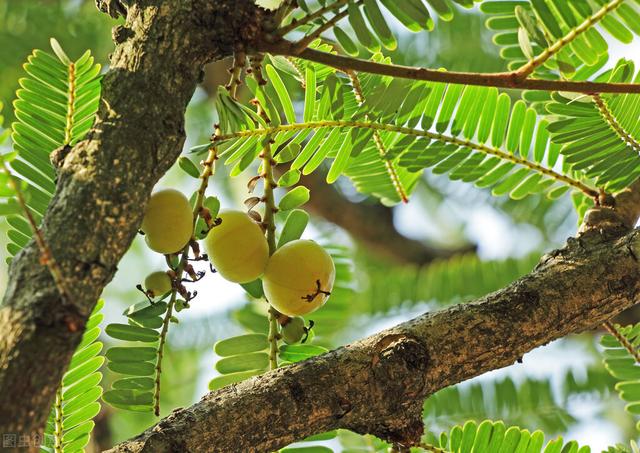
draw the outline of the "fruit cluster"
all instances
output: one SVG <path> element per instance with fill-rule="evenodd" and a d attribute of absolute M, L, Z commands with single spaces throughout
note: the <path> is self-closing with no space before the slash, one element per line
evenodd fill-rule
<path fill-rule="evenodd" d="M 269 247 L 262 228 L 246 213 L 234 210 L 223 210 L 218 215 L 218 219 L 203 240 L 208 258 L 219 274 L 227 280 L 237 283 L 248 283 L 262 277 L 264 294 L 269 303 L 281 314 L 282 338 L 288 343 L 300 342 L 308 331 L 301 316 L 314 311 L 324 304 L 332 291 L 335 278 L 335 267 L 331 257 L 322 247 L 312 240 L 295 240 L 287 243 L 278 249 L 270 256 Z M 194 218 L 189 201 L 180 191 L 170 189 L 158 191 L 152 195 L 147 206 L 141 228 L 150 249 L 163 254 L 174 254 L 184 249 L 192 240 Z M 153 272 L 145 280 L 146 293 L 151 297 L 161 296 L 171 290 L 173 283 L 169 273 Z"/>

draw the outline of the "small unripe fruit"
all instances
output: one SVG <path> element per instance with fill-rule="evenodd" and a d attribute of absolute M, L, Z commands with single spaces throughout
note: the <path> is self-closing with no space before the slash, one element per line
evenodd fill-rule
<path fill-rule="evenodd" d="M 267 265 L 263 279 L 263 285 L 265 296 L 272 306 L 280 312 L 291 317 L 302 315 L 312 312 L 324 304 L 333 288 L 335 277 L 335 267 L 331 256 L 320 246 L 316 242 L 309 240 L 297 240 L 285 244 L 272 255 Z"/>
<path fill-rule="evenodd" d="M 150 274 L 145 278 L 144 286 L 148 294 L 152 297 L 160 296 L 172 290 L 172 284 L 171 279 L 166 273 L 161 271 L 157 271 Z"/>
<path fill-rule="evenodd" d="M 188 200 L 181 192 L 171 189 L 165 189 L 152 194 L 147 206 L 141 228 L 145 235 L 146 242 L 151 249 L 159 253 L 166 254 L 176 253 L 185 247 L 191 238 L 193 229 L 193 216 L 191 207 Z"/>
<path fill-rule="evenodd" d="M 227 280 L 238 283 L 248 283 L 260 277 L 263 273 L 269 258 L 269 251 L 267 241 L 261 228 L 244 212 L 232 210 L 226 210 L 218 213 L 221 223 L 210 231 L 204 241 L 205 248 L 210 260 L 217 271 Z"/>
<path fill-rule="evenodd" d="M 305 323 L 304 318 L 297 316 L 289 319 L 282 327 L 282 331 L 281 331 L 283 340 L 288 344 L 294 344 L 300 342 L 306 334 Z"/>

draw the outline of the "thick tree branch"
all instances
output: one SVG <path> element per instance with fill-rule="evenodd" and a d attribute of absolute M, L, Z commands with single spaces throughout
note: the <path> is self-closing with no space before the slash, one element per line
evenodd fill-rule
<path fill-rule="evenodd" d="M 316 62 L 345 71 L 352 70 L 409 79 L 468 85 L 489 86 L 503 88 L 574 92 L 585 93 L 640 93 L 640 84 L 630 83 L 575 82 L 571 81 L 522 78 L 517 72 L 491 73 L 476 73 L 441 71 L 424 68 L 399 65 L 386 64 L 328 53 L 309 48 L 299 51 L 294 43 L 285 40 L 281 40 L 274 43 L 265 42 L 260 44 L 259 50 L 285 56 L 297 57 Z"/>
<path fill-rule="evenodd" d="M 459 305 L 420 317 L 345 347 L 302 363 L 286 367 L 209 394 L 191 408 L 178 410 L 136 438 L 114 448 L 111 452 L 146 452 L 199 451 L 205 444 L 208 451 L 222 452 L 237 451 L 269 452 L 310 435 L 338 428 L 346 428 L 361 433 L 371 433 L 390 441 L 405 445 L 416 445 L 422 433 L 421 409 L 424 398 L 440 389 L 497 368 L 513 364 L 534 348 L 571 333 L 590 329 L 635 303 L 640 295 L 640 268 L 637 257 L 640 252 L 640 230 L 621 237 L 617 235 L 625 229 L 614 228 L 603 232 L 591 228 L 577 239 L 570 239 L 566 247 L 545 256 L 533 272 L 501 290 L 472 303 Z"/>
<path fill-rule="evenodd" d="M 171 166 L 182 149 L 184 138 L 184 112 L 199 79 L 201 68 L 206 62 L 230 55 L 239 40 L 247 44 L 260 30 L 261 12 L 251 0 L 210 2 L 205 0 L 138 0 L 129 9 L 126 25 L 114 28 L 116 47 L 109 72 L 103 78 L 103 94 L 96 124 L 87 139 L 78 144 L 65 159 L 60 172 L 56 193 L 43 222 L 42 233 L 64 275 L 70 299 L 62 301 L 51 275 L 40 263 L 40 252 L 34 242 L 15 257 L 10 268 L 10 279 L 0 310 L 0 432 L 30 436 L 40 432 L 46 420 L 55 389 L 82 333 L 85 322 L 103 288 L 112 278 L 118 262 L 135 236 L 147 198 L 157 180 Z"/>

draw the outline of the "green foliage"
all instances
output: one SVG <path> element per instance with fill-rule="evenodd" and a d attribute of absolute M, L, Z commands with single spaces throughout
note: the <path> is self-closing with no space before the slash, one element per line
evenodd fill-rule
<path fill-rule="evenodd" d="M 103 374 L 98 371 L 104 362 L 104 357 L 100 355 L 103 345 L 98 339 L 100 332 L 99 325 L 104 317 L 101 313 L 105 301 L 99 300 L 94 309 L 86 325 L 85 331 L 59 387 L 56 392 L 56 397 L 45 430 L 42 451 L 71 453 L 84 452 L 84 448 L 89 442 L 91 432 L 95 424 L 92 419 L 99 413 L 101 406 L 98 400 L 102 394 L 100 383 Z"/>
<path fill-rule="evenodd" d="M 640 412 L 640 367 L 636 358 L 638 355 L 637 349 L 640 344 L 640 323 L 631 326 L 621 327 L 615 326 L 617 332 L 626 344 L 623 344 L 619 339 L 612 335 L 604 335 L 601 339 L 600 343 L 604 350 L 603 354 L 605 367 L 614 378 L 619 381 L 614 387 L 622 400 L 626 402 L 625 410 L 636 419 Z M 640 420 L 636 425 L 636 429 L 640 430 Z"/>
<path fill-rule="evenodd" d="M 530 255 L 520 259 L 490 260 L 482 260 L 475 255 L 458 255 L 446 260 L 438 260 L 427 266 L 422 267 L 412 266 L 390 266 L 367 259 L 361 260 L 368 276 L 367 283 L 358 295 L 358 300 L 363 302 L 363 307 L 373 313 L 383 313 L 401 306 L 408 306 L 420 302 L 435 302 L 441 305 L 446 305 L 456 302 L 462 302 L 483 296 L 508 284 L 530 271 L 538 261 L 538 256 Z"/>
<path fill-rule="evenodd" d="M 603 31 L 609 37 L 627 44 L 632 41 L 634 35 L 640 35 L 640 14 L 637 4 L 617 0 L 590 2 L 586 0 L 569 1 L 563 0 L 554 1 L 546 0 L 520 0 L 516 1 L 484 1 L 479 9 L 489 16 L 486 23 L 487 27 L 495 32 L 494 43 L 502 47 L 500 54 L 509 64 L 509 69 L 517 69 L 527 63 L 532 57 L 540 55 L 547 49 L 558 44 L 561 49 L 556 55 L 537 68 L 535 74 L 542 78 L 557 78 L 561 75 L 577 80 L 584 80 L 605 65 L 608 59 L 608 42 L 603 36 Z M 587 25 L 585 32 L 573 34 L 583 24 Z M 526 47 L 523 43 L 528 43 L 532 50 L 532 55 L 527 55 Z M 601 16 L 600 11 L 606 7 L 608 11 Z"/>
<path fill-rule="evenodd" d="M 14 113 L 16 120 L 12 125 L 12 138 L 14 152 L 4 158 L 10 161 L 10 167 L 22 185 L 27 204 L 37 222 L 41 220 L 55 189 L 56 171 L 49 160 L 49 153 L 66 145 L 72 146 L 84 137 L 93 124 L 100 97 L 100 65 L 96 65 L 89 51 L 72 63 L 56 42 L 52 39 L 52 46 L 57 55 L 52 55 L 40 50 L 34 50 L 23 67 L 27 75 L 19 80 L 20 88 L 17 92 L 14 104 Z M 28 242 L 32 235 L 30 228 L 23 215 L 14 213 L 6 218 L 10 226 L 8 252 L 12 257 Z"/>
<path fill-rule="evenodd" d="M 508 453 L 512 452 L 533 453 L 588 453 L 592 450 L 588 447 L 579 447 L 575 440 L 565 443 L 561 437 L 550 441 L 545 445 L 543 432 L 539 430 L 532 432 L 513 426 L 507 428 L 504 423 L 500 421 L 495 422 L 488 420 L 478 423 L 469 420 L 462 426 L 454 426 L 449 433 L 442 433 L 438 443 L 439 447 L 450 453 Z"/>
<path fill-rule="evenodd" d="M 640 132 L 640 122 L 638 122 L 638 112 L 640 108 L 640 95 L 634 94 L 616 95 L 601 95 L 596 98 L 590 96 L 568 97 L 554 93 L 546 106 L 547 111 L 556 117 L 549 127 L 552 142 L 562 147 L 560 151 L 564 157 L 564 164 L 574 172 L 582 171 L 586 178 L 593 179 L 596 185 L 610 192 L 616 192 L 629 185 L 640 176 L 640 163 L 638 159 Z M 598 79 L 614 82 L 631 82 L 634 78 L 634 66 L 631 61 L 621 60 L 613 70 L 604 72 Z M 640 81 L 640 71 L 635 78 L 636 82 Z"/>
<path fill-rule="evenodd" d="M 352 34 L 362 46 L 372 52 L 380 51 L 382 46 L 390 50 L 396 49 L 397 41 L 392 31 L 394 25 L 387 20 L 392 17 L 410 31 L 416 32 L 433 30 L 436 17 L 446 22 L 454 19 L 455 3 L 470 9 L 477 0 L 414 0 L 403 2 L 399 2 L 391 0 L 358 0 L 354 1 L 338 0 L 332 1 L 321 1 L 319 5 L 310 6 L 306 1 L 298 2 L 299 8 L 292 13 L 291 19 L 297 21 L 285 26 L 285 31 L 298 30 L 305 31 L 310 33 L 316 30 L 320 30 L 327 25 L 332 25 L 332 22 L 345 16 L 353 33 L 348 33 L 338 26 L 333 26 L 334 33 L 338 41 L 347 52 L 354 55 L 359 53 L 357 46 L 352 38 Z M 315 20 L 309 22 L 304 18 L 320 12 L 330 13 L 329 17 L 320 14 Z"/>
<path fill-rule="evenodd" d="M 116 339 L 132 343 L 124 346 L 115 346 L 108 349 L 105 356 L 109 359 L 107 366 L 110 370 L 124 376 L 112 382 L 112 389 L 105 392 L 103 396 L 104 401 L 117 408 L 139 412 L 145 412 L 154 410 L 157 396 L 154 392 L 159 378 L 159 371 L 156 366 L 158 362 L 161 351 L 158 345 L 160 338 L 159 330 L 163 325 L 163 317 L 167 310 L 167 303 L 163 301 L 150 302 L 144 301 L 131 306 L 123 313 L 127 316 L 128 324 L 113 323 L 108 325 L 105 330 L 108 335 Z"/>

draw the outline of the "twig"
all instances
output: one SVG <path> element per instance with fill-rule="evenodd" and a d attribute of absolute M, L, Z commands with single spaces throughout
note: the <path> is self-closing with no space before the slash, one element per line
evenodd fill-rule
<path fill-rule="evenodd" d="M 594 94 L 592 97 L 601 115 L 620 138 L 630 146 L 637 152 L 640 153 L 640 143 L 637 141 L 628 133 L 624 129 L 617 120 L 606 104 L 603 98 L 599 94 Z"/>
<path fill-rule="evenodd" d="M 164 347 L 178 291 L 178 285 L 174 284 L 172 291 L 163 320 L 162 328 L 159 336 L 160 340 L 156 352 L 157 359 L 155 369 L 154 398 L 154 412 L 156 416 L 160 416 L 160 396 L 162 365 Z M 203 169 L 200 176 L 201 182 L 197 192 L 196 200 L 193 210 L 193 234 L 195 234 L 195 230 L 197 223 L 203 204 L 206 190 L 208 186 L 209 178 L 214 174 L 214 164 L 217 157 L 217 147 L 212 145 L 209 150 L 207 157 L 202 163 Z M 176 276 L 174 281 L 179 282 L 181 281 L 187 265 L 191 241 L 182 249 L 180 261 L 175 271 Z"/>
<path fill-rule="evenodd" d="M 327 127 L 351 127 L 394 132 L 419 137 L 424 137 L 473 149 L 525 167 L 556 180 L 560 181 L 581 191 L 592 198 L 598 197 L 599 192 L 579 181 L 538 164 L 499 149 L 442 134 L 405 127 L 386 124 L 362 121 L 330 120 L 332 121 L 317 121 L 284 125 L 263 129 L 246 130 L 224 135 L 219 137 L 220 141 L 236 138 L 272 134 L 277 132 L 320 128 Z"/>
<path fill-rule="evenodd" d="M 263 223 L 266 227 L 266 234 L 269 251 L 270 256 L 276 251 L 275 228 L 275 220 L 274 216 L 277 211 L 273 191 L 276 186 L 273 174 L 273 166 L 275 163 L 272 156 L 271 149 L 271 136 L 267 135 L 268 138 L 260 155 L 262 162 L 262 174 L 264 189 L 263 199 L 262 200 L 265 204 L 265 209 Z M 277 310 L 269 304 L 268 314 L 269 326 L 268 339 L 270 346 L 269 359 L 270 369 L 276 369 L 278 366 L 277 356 L 278 350 L 278 321 L 279 314 Z M 267 83 L 262 74 L 262 55 L 252 59 L 252 75 L 255 79 L 259 90 Z M 268 126 L 271 122 L 269 117 L 260 103 L 256 98 L 257 112 L 264 120 Z"/>
<path fill-rule="evenodd" d="M 296 57 L 319 63 L 345 71 L 350 70 L 416 80 L 432 81 L 446 83 L 482 86 L 488 86 L 502 88 L 575 92 L 591 94 L 596 93 L 640 93 L 640 84 L 634 83 L 618 83 L 584 82 L 557 80 L 523 79 L 515 72 L 487 73 L 448 72 L 417 67 L 381 63 L 345 56 L 332 54 L 309 48 L 302 50 L 296 48 L 296 44 L 285 40 L 274 43 L 261 42 L 259 50 L 279 55 Z"/>
<path fill-rule="evenodd" d="M 387 151 L 384 146 L 382 139 L 378 130 L 373 130 L 373 136 L 374 142 L 391 180 L 393 186 L 403 203 L 408 203 L 408 197 L 395 168 L 390 160 L 386 158 Z M 365 101 L 364 93 L 363 93 L 359 77 L 355 71 L 348 71 L 347 74 L 351 80 L 353 85 L 357 101 L 362 105 Z M 365 119 L 369 120 L 369 115 L 365 113 Z"/>
<path fill-rule="evenodd" d="M 276 32 L 281 36 L 283 36 L 299 27 L 308 23 L 316 19 L 321 17 L 325 14 L 339 8 L 348 3 L 349 0 L 337 0 L 329 5 L 321 8 L 313 13 L 309 14 L 298 20 L 292 20 L 292 22 L 286 26 L 281 28 Z"/>
<path fill-rule="evenodd" d="M 337 14 L 332 18 L 323 24 L 311 33 L 298 41 L 294 44 L 296 49 L 295 52 L 300 52 L 307 48 L 311 42 L 312 42 L 327 30 L 334 26 L 335 24 L 348 15 L 348 11 L 349 10 L 345 9 Z"/>
<path fill-rule="evenodd" d="M 19 183 L 13 175 L 4 159 L 0 155 L 0 163 L 5 173 L 7 174 L 9 183 L 16 194 L 16 198 L 29 224 L 41 254 L 40 263 L 48 268 L 53 278 L 56 287 L 60 295 L 62 300 L 65 304 L 70 302 L 70 292 L 67 290 L 65 281 L 62 272 L 34 218 L 31 211 L 28 207 L 21 189 Z"/>
<path fill-rule="evenodd" d="M 603 327 L 613 336 L 614 336 L 619 343 L 634 357 L 636 363 L 640 364 L 640 352 L 636 349 L 634 345 L 629 342 L 625 336 L 621 334 L 617 327 L 613 325 L 610 321 L 603 322 Z"/>
<path fill-rule="evenodd" d="M 614 0 L 605 5 L 598 11 L 588 18 L 582 23 L 542 52 L 542 53 L 526 63 L 515 71 L 519 78 L 526 79 L 538 67 L 544 64 L 551 57 L 561 51 L 563 47 L 575 40 L 579 35 L 585 32 L 602 19 L 610 12 L 616 9 L 622 4 L 624 0 Z"/>

